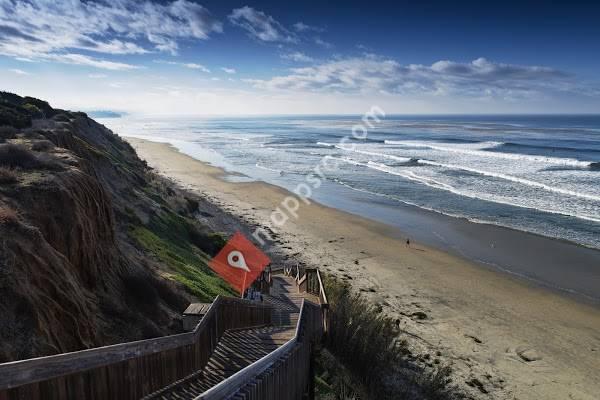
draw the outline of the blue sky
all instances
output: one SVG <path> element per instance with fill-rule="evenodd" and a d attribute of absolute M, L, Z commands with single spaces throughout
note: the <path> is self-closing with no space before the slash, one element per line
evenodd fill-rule
<path fill-rule="evenodd" d="M 56 106 L 73 109 L 112 109 L 135 113 L 172 114 L 247 114 L 360 113 L 377 104 L 389 113 L 581 113 L 600 112 L 600 5 L 572 2 L 502 2 L 495 5 L 484 2 L 372 2 L 260 2 L 250 3 L 230 1 L 209 2 L 188 0 L 146 1 L 122 0 L 104 1 L 0 0 L 0 89 L 47 99 Z"/>

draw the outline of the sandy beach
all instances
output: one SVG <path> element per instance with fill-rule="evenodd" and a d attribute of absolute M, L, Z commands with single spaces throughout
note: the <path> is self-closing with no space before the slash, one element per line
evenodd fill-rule
<path fill-rule="evenodd" d="M 380 304 L 388 315 L 399 319 L 412 352 L 425 364 L 452 365 L 454 382 L 478 399 L 597 399 L 600 386 L 600 309 L 531 284 L 413 240 L 410 246 L 406 246 L 404 232 L 390 226 L 312 202 L 300 208 L 297 219 L 292 219 L 275 231 L 279 248 L 288 253 L 289 257 L 320 268 L 345 280 L 375 303 Z M 227 180 L 225 172 L 180 153 L 169 145 L 128 138 L 140 156 L 159 172 L 172 179 L 184 188 L 198 192 L 224 210 L 251 225 L 268 226 L 270 214 L 288 194 L 284 189 L 261 182 L 232 182 Z"/>

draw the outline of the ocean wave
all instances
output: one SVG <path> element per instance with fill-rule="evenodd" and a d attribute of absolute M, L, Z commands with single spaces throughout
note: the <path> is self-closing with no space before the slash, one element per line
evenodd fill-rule
<path fill-rule="evenodd" d="M 518 183 L 528 186 L 535 187 L 548 191 L 565 195 L 582 198 L 594 201 L 600 201 L 600 196 L 583 193 L 548 185 L 540 182 L 501 173 L 491 172 L 468 167 L 451 164 L 441 163 L 427 160 L 419 159 L 419 163 L 427 165 L 436 166 L 448 169 L 465 171 L 486 176 L 493 177 Z"/>
<path fill-rule="evenodd" d="M 400 157 L 382 153 L 372 152 L 353 149 L 346 149 L 341 146 L 331 145 L 334 147 L 344 150 L 362 154 L 371 155 L 403 162 L 398 166 L 403 165 L 409 166 L 417 164 L 435 166 L 455 170 L 464 171 L 505 180 L 510 181 L 532 187 L 536 187 L 547 191 L 594 201 L 600 201 L 600 196 L 573 191 L 549 185 L 539 182 L 506 174 L 487 171 L 459 165 L 443 163 L 423 159 Z M 499 142 L 487 142 L 497 144 Z"/>
<path fill-rule="evenodd" d="M 363 150 L 359 150 L 355 148 L 351 149 L 347 148 L 347 147 L 334 144 L 331 143 L 317 142 L 318 145 L 329 147 L 360 154 L 369 155 L 390 159 L 404 163 L 414 162 L 415 158 L 407 157 L 402 157 L 381 153 L 374 152 Z"/>
<path fill-rule="evenodd" d="M 461 147 L 443 146 L 429 142 L 409 141 L 403 141 L 385 140 L 385 144 L 407 146 L 405 147 L 425 148 L 445 152 L 449 152 L 484 157 L 490 157 L 510 160 L 529 161 L 560 165 L 565 165 L 581 167 L 590 167 L 591 162 L 578 160 L 569 158 L 562 158 L 522 154 L 487 151 L 505 144 L 501 142 L 480 142 L 480 147 L 462 146 Z"/>
<path fill-rule="evenodd" d="M 594 222 L 600 222 L 600 218 L 595 218 L 590 216 L 571 213 L 564 211 L 554 210 L 521 204 L 496 198 L 491 198 L 463 191 L 445 183 L 429 178 L 421 176 L 411 171 L 399 171 L 383 164 L 376 163 L 371 161 L 367 163 L 361 162 L 347 158 L 343 158 L 331 157 L 341 161 L 375 170 L 392 175 L 403 177 L 409 180 L 417 182 L 433 188 L 447 191 L 457 195 L 478 200 L 486 201 L 494 203 L 507 205 L 520 208 L 530 209 L 547 213 L 566 216 Z"/>
<path fill-rule="evenodd" d="M 333 181 L 351 190 L 376 196 L 388 199 L 424 210 L 451 217 L 465 219 L 473 223 L 491 225 L 509 228 L 510 229 L 524 229 L 521 227 L 516 227 L 511 224 L 479 218 L 459 213 L 455 213 L 444 211 L 406 200 L 393 195 L 387 194 L 366 189 L 354 186 L 340 179 L 335 178 Z M 548 233 L 540 230 L 534 230 L 530 232 L 548 236 Z M 477 261 L 492 265 L 491 263 L 480 260 Z M 559 236 L 551 235 L 548 237 L 559 238 Z M 552 214 L 564 215 L 565 214 L 553 213 Z M 493 266 L 498 266 L 497 264 L 493 264 Z M 583 246 L 590 247 L 589 245 L 585 245 Z M 571 217 L 570 215 L 565 215 Z M 592 246 L 591 248 L 596 248 Z M 590 296 L 584 295 L 586 297 Z"/>
<path fill-rule="evenodd" d="M 284 171 L 280 170 L 274 169 L 264 166 L 263 166 L 258 163 L 256 163 L 255 166 L 256 167 L 260 169 L 261 169 L 277 173 L 280 173 Z"/>
<path fill-rule="evenodd" d="M 327 147 L 335 147 L 336 145 L 331 143 L 321 142 L 316 142 L 317 145 Z"/>
<path fill-rule="evenodd" d="M 600 153 L 600 149 L 580 148 L 575 147 L 559 146 L 547 146 L 539 144 L 527 144 L 511 142 L 507 142 L 499 147 L 514 148 L 521 148 L 532 149 L 549 150 L 554 151 L 556 150 L 561 151 L 576 152 L 580 151 L 587 152 Z"/>

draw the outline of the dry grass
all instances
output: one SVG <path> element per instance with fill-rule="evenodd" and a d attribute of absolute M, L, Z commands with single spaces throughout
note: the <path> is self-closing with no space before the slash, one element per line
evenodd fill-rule
<path fill-rule="evenodd" d="M 5 167 L 1 167 L 0 165 L 0 184 L 10 184 L 15 183 L 18 181 L 16 172 L 13 168 Z"/>
<path fill-rule="evenodd" d="M 18 214 L 15 210 L 7 206 L 0 206 L 0 225 L 15 225 L 19 222 Z"/>
<path fill-rule="evenodd" d="M 32 150 L 36 152 L 43 152 L 52 150 L 56 146 L 51 141 L 47 140 L 39 140 L 32 145 Z"/>
<path fill-rule="evenodd" d="M 2 143 L 6 141 L 6 139 L 11 139 L 15 137 L 18 132 L 19 131 L 15 128 L 11 126 L 0 126 L 0 143 Z"/>
<path fill-rule="evenodd" d="M 24 170 L 39 169 L 58 170 L 62 170 L 63 168 L 62 164 L 45 153 L 35 153 L 27 148 L 26 146 L 18 144 L 7 143 L 3 144 L 0 144 L 0 166 L 16 168 L 20 168 Z"/>
<path fill-rule="evenodd" d="M 18 167 L 27 169 L 39 167 L 40 163 L 33 153 L 24 146 L 13 144 L 2 144 L 0 147 L 0 165 L 10 167 Z"/>
<path fill-rule="evenodd" d="M 369 393 L 367 397 L 371 399 L 418 400 L 451 400 L 464 398 L 453 386 L 450 380 L 450 368 L 442 367 L 432 372 L 425 371 L 406 357 L 408 350 L 404 341 L 400 340 L 399 333 L 394 321 L 384 315 L 359 294 L 352 293 L 347 285 L 341 283 L 329 275 L 325 280 L 325 284 L 330 305 L 330 329 L 325 341 L 326 348 L 356 376 L 360 378 L 361 382 Z"/>

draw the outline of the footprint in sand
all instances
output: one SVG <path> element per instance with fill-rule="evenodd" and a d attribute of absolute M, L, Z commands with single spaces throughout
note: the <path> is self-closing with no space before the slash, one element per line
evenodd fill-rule
<path fill-rule="evenodd" d="M 524 346 L 520 346 L 516 348 L 508 348 L 505 352 L 516 355 L 518 360 L 523 362 L 530 363 L 536 361 L 542 360 L 544 358 L 536 350 L 530 347 Z"/>

